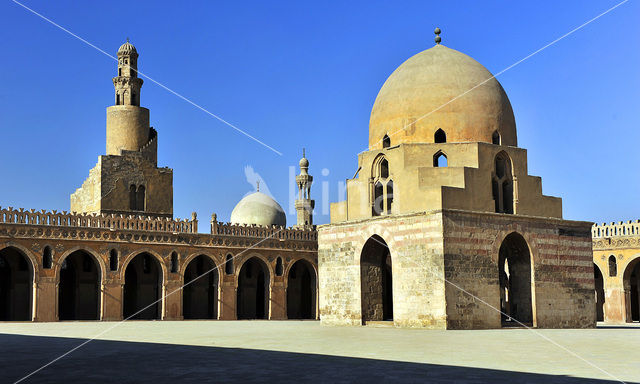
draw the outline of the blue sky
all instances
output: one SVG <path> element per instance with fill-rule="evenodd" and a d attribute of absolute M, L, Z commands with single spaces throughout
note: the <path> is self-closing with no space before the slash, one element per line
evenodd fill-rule
<path fill-rule="evenodd" d="M 196 210 L 204 230 L 210 214 L 216 212 L 220 220 L 227 221 L 234 206 L 251 188 L 245 177 L 245 166 L 250 166 L 264 179 L 273 195 L 286 209 L 289 199 L 289 167 L 296 165 L 305 146 L 315 180 L 312 193 L 320 207 L 323 182 L 329 187 L 329 201 L 338 201 L 338 183 L 354 175 L 357 165 L 356 154 L 367 147 L 369 113 L 379 89 L 393 70 L 409 57 L 433 45 L 433 28 L 441 27 L 443 44 L 472 56 L 492 72 L 498 72 L 618 3 L 614 1 L 539 1 L 535 2 L 477 1 L 228 2 L 122 1 L 97 2 L 24 0 L 24 4 L 113 55 L 128 36 L 140 52 L 139 67 L 142 72 L 282 152 L 282 157 L 244 136 L 148 80 L 142 88 L 141 104 L 151 110 L 152 125 L 159 131 L 159 165 L 174 168 L 174 215 L 187 218 Z M 499 76 L 515 111 L 520 146 L 528 149 L 529 174 L 543 177 L 543 193 L 563 197 L 564 218 L 599 222 L 640 218 L 639 140 L 640 74 L 640 4 L 631 1 Z M 0 2 L 0 149 L 0 206 L 68 210 L 70 194 L 78 188 L 105 149 L 105 108 L 114 102 L 112 81 L 117 68 L 113 60 L 8 0 Z M 326 223 L 330 219 L 318 209 L 316 223 Z"/>

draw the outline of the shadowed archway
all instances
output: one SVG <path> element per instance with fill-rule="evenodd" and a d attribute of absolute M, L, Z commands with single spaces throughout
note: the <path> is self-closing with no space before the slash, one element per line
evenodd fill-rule
<path fill-rule="evenodd" d="M 184 276 L 183 301 L 183 315 L 184 319 L 217 319 L 218 274 L 216 266 L 212 259 L 204 255 L 199 255 L 189 262 L 185 270 Z"/>
<path fill-rule="evenodd" d="M 362 321 L 364 325 L 368 321 L 393 321 L 392 266 L 392 262 L 390 252 L 386 242 L 379 235 L 375 235 L 367 240 L 362 250 L 360 261 L 361 273 L 361 295 Z"/>
<path fill-rule="evenodd" d="M 130 317 L 133 319 L 160 319 L 162 306 L 161 304 L 162 284 L 163 279 L 162 274 L 162 269 L 158 260 L 152 255 L 146 252 L 136 255 L 126 267 L 125 276 L 123 307 L 123 314 L 125 319 Z"/>
<path fill-rule="evenodd" d="M 627 322 L 635 322 L 640 321 L 640 257 L 639 257 L 629 263 L 624 272 L 623 277 L 623 284 L 625 292 L 625 296 L 626 316 Z"/>
<path fill-rule="evenodd" d="M 87 252 L 82 250 L 78 250 L 68 255 L 62 262 L 59 273 L 58 298 L 58 314 L 59 320 L 100 320 L 100 288 L 101 274 L 100 267 L 92 255 Z"/>
<path fill-rule="evenodd" d="M 502 315 L 502 326 L 517 326 L 519 325 L 515 320 L 526 325 L 533 325 L 532 301 L 531 284 L 531 259 L 529 249 L 525 239 L 519 234 L 514 232 L 505 237 L 500 247 L 498 264 L 499 268 L 500 296 L 500 300 Z"/>
<path fill-rule="evenodd" d="M 242 267 L 238 276 L 237 299 L 237 319 L 267 319 L 269 315 L 269 290 L 270 276 L 268 268 L 263 261 L 256 257 L 252 257 L 245 262 Z"/>
<path fill-rule="evenodd" d="M 594 262 L 594 274 L 596 305 L 596 321 L 604 321 L 604 302 L 605 298 L 604 289 L 604 281 L 603 276 L 598 266 Z"/>
<path fill-rule="evenodd" d="M 33 281 L 34 275 L 32 263 L 23 252 L 13 247 L 8 247 L 0 250 L 0 321 L 28 321 L 32 320 L 33 286 Z"/>
<path fill-rule="evenodd" d="M 305 260 L 297 260 L 289 270 L 287 280 L 287 319 L 316 319 L 316 279 L 315 272 L 309 262 Z"/>

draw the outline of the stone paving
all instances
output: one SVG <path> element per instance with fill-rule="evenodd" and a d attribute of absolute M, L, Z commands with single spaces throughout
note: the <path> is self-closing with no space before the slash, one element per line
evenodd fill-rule
<path fill-rule="evenodd" d="M 314 321 L 131 321 L 120 324 L 111 322 L 0 323 L 0 382 L 13 382 L 107 329 L 102 335 L 26 379 L 25 383 L 93 382 L 100 383 L 184 382 L 189 383 L 220 382 L 364 382 L 507 383 L 575 383 L 640 382 L 640 326 L 571 330 L 542 329 L 533 331 L 524 329 L 457 331 L 441 331 L 367 327 L 325 327 Z"/>

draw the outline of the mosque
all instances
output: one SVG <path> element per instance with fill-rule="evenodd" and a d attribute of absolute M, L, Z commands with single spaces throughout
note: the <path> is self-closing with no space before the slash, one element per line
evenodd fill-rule
<path fill-rule="evenodd" d="M 392 73 L 379 91 L 370 116 L 368 149 L 357 155 L 357 173 L 347 181 L 346 200 L 331 205 L 330 224 L 314 226 L 309 162 L 304 155 L 299 164 L 296 225 L 288 227 L 283 209 L 274 199 L 258 191 L 243 198 L 234 208 L 229 223 L 219 222 L 213 213 L 209 233 L 199 233 L 196 213 L 188 220 L 173 219 L 173 170 L 157 164 L 158 131 L 149 125 L 149 110 L 140 106 L 142 81 L 138 76 L 138 51 L 128 41 L 119 48 L 117 74 L 113 79 L 116 104 L 107 108 L 106 150 L 79 189 L 71 195 L 70 212 L 0 209 L 0 320 L 51 321 L 65 320 L 180 319 L 318 319 L 326 325 L 393 325 L 399 327 L 447 329 L 474 329 L 525 326 L 552 328 L 593 328 L 597 320 L 617 323 L 638 320 L 640 261 L 640 222 L 592 226 L 591 222 L 563 220 L 561 198 L 543 195 L 540 177 L 528 175 L 526 150 L 518 147 L 514 114 L 505 90 L 486 68 L 469 56 L 441 44 L 440 29 L 436 29 L 436 45 L 408 59 Z"/>
<path fill-rule="evenodd" d="M 102 155 L 84 183 L 71 196 L 71 212 L 0 209 L 0 320 L 54 321 L 61 320 L 184 319 L 317 319 L 317 234 L 312 219 L 313 202 L 309 194 L 313 178 L 308 173 L 309 161 L 303 157 L 298 178 L 299 198 L 296 202 L 298 223 L 287 228 L 285 213 L 279 204 L 269 196 L 258 191 L 243 198 L 233 210 L 230 223 L 218 222 L 215 213 L 210 219 L 210 234 L 198 233 L 198 222 L 194 212 L 190 220 L 173 219 L 173 170 L 157 165 L 158 132 L 149 125 L 149 110 L 140 106 L 142 81 L 137 72 L 138 56 L 136 48 L 127 41 L 118 50 L 117 76 L 113 78 L 116 104 L 107 108 L 106 129 L 106 155 Z"/>

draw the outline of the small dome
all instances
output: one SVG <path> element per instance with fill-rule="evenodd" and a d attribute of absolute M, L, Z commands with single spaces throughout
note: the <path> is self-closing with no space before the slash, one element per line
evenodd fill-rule
<path fill-rule="evenodd" d="M 305 158 L 307 157 L 303 157 L 299 162 L 300 169 L 301 168 L 308 168 L 309 166 L 309 161 Z"/>
<path fill-rule="evenodd" d="M 126 42 L 120 46 L 120 48 L 118 50 L 118 54 L 130 54 L 134 53 L 137 54 L 137 51 L 135 47 L 127 40 L 127 42 Z"/>
<path fill-rule="evenodd" d="M 231 214 L 231 222 L 239 224 L 253 224 L 265 226 L 270 226 L 274 225 L 281 226 L 286 226 L 286 216 L 284 211 L 280 205 L 273 199 L 264 193 L 259 192 L 255 192 L 246 196 L 236 205 Z"/>
<path fill-rule="evenodd" d="M 510 102 L 501 85 L 483 65 L 467 55 L 439 44 L 415 55 L 407 60 L 392 73 L 379 91 L 371 113 L 369 129 L 369 149 L 382 148 L 383 137 L 388 134 L 394 144 L 407 143 L 434 143 L 434 133 L 440 128 L 446 133 L 446 142 L 485 142 L 492 143 L 492 136 L 496 131 L 500 134 L 502 145 L 517 146 L 515 118 Z"/>

